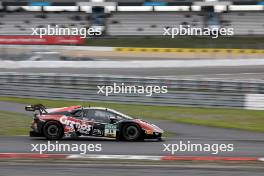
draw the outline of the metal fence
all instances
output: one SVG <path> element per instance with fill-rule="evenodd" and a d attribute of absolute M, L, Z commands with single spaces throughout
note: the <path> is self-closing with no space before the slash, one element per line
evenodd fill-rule
<path fill-rule="evenodd" d="M 247 94 L 264 94 L 264 82 L 225 81 L 178 79 L 145 78 L 139 77 L 127 77 L 99 76 L 77 75 L 42 74 L 9 73 L 0 73 L 0 95 L 7 96 L 32 97 L 42 98 L 63 99 L 70 99 L 88 101 L 102 101 L 111 102 L 159 105 L 182 106 L 215 107 L 232 107 L 243 108 L 245 103 L 245 98 Z M 122 82 L 126 85 L 157 86 L 168 86 L 168 93 L 164 94 L 152 94 L 152 96 L 147 96 L 144 94 L 136 94 L 138 93 L 126 94 L 118 93 L 107 96 L 103 94 L 98 94 L 98 85 L 101 86 L 113 85 L 115 83 L 120 86 Z"/>

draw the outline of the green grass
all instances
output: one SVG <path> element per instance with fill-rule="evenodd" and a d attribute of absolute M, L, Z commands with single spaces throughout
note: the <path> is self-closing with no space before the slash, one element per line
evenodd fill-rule
<path fill-rule="evenodd" d="M 253 37 L 255 36 L 251 36 L 249 37 L 220 37 L 216 39 L 212 39 L 207 37 L 177 37 L 173 39 L 166 37 L 162 37 L 156 38 L 158 37 L 128 38 L 106 38 L 108 39 L 102 38 L 88 39 L 85 45 L 94 46 L 99 46 L 122 47 L 149 47 L 154 48 L 152 47 L 163 48 L 237 48 L 260 49 L 264 48 L 264 36 Z"/>
<path fill-rule="evenodd" d="M 74 105 L 93 106 L 101 106 L 111 108 L 125 113 L 134 117 L 138 117 L 148 119 L 157 119 L 168 120 L 173 122 L 188 123 L 192 124 L 209 126 L 226 128 L 230 128 L 246 130 L 253 131 L 264 132 L 264 112 L 262 111 L 235 109 L 201 108 L 182 107 L 162 106 L 133 105 L 120 104 L 110 103 L 101 103 L 74 101 L 67 101 L 39 99 L 24 98 L 6 97 L 0 97 L 0 101 L 4 101 L 20 103 L 27 104 L 34 104 L 41 103 L 49 107 L 58 107 Z"/>
<path fill-rule="evenodd" d="M 16 113 L 4 111 L 0 111 L 0 122 L 1 126 L 0 131 L 0 135 L 24 135 L 28 134 L 30 123 L 32 119 L 30 116 L 23 115 L 23 114 Z"/>

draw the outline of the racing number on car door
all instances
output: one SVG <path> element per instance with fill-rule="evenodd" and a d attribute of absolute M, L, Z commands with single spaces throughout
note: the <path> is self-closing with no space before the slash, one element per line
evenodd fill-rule
<path fill-rule="evenodd" d="M 106 124 L 105 126 L 105 130 L 104 133 L 105 131 L 105 136 L 108 137 L 114 137 L 112 138 L 116 137 L 116 125 L 114 124 Z"/>

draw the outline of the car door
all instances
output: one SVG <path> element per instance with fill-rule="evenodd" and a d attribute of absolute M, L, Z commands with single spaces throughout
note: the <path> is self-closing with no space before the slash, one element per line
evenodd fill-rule
<path fill-rule="evenodd" d="M 90 120 L 94 120 L 93 133 L 94 136 L 101 136 L 115 138 L 116 136 L 116 132 L 117 126 L 116 124 L 112 124 L 110 120 L 110 117 L 115 116 L 115 114 L 106 110 L 96 109 L 88 109 L 85 114 L 88 119 Z"/>
<path fill-rule="evenodd" d="M 76 131 L 77 131 L 82 135 L 90 135 L 92 134 L 93 122 L 88 120 L 86 117 L 87 115 L 85 110 L 84 109 L 80 109 L 78 110 L 77 110 L 71 113 L 72 115 L 70 116 L 75 119 Z"/>

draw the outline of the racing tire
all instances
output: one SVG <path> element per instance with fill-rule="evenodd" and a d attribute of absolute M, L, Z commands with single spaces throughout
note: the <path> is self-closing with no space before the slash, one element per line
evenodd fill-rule
<path fill-rule="evenodd" d="M 142 140 L 142 134 L 140 128 L 139 129 L 138 125 L 134 124 L 132 124 L 128 123 L 130 124 L 125 124 L 122 129 L 122 135 L 121 133 L 122 138 L 120 138 L 126 141 L 138 141 Z"/>
<path fill-rule="evenodd" d="M 62 125 L 58 122 L 54 121 L 48 121 L 43 127 L 43 133 L 45 137 L 49 140 L 58 140 L 62 138 L 64 134 L 64 130 Z"/>

